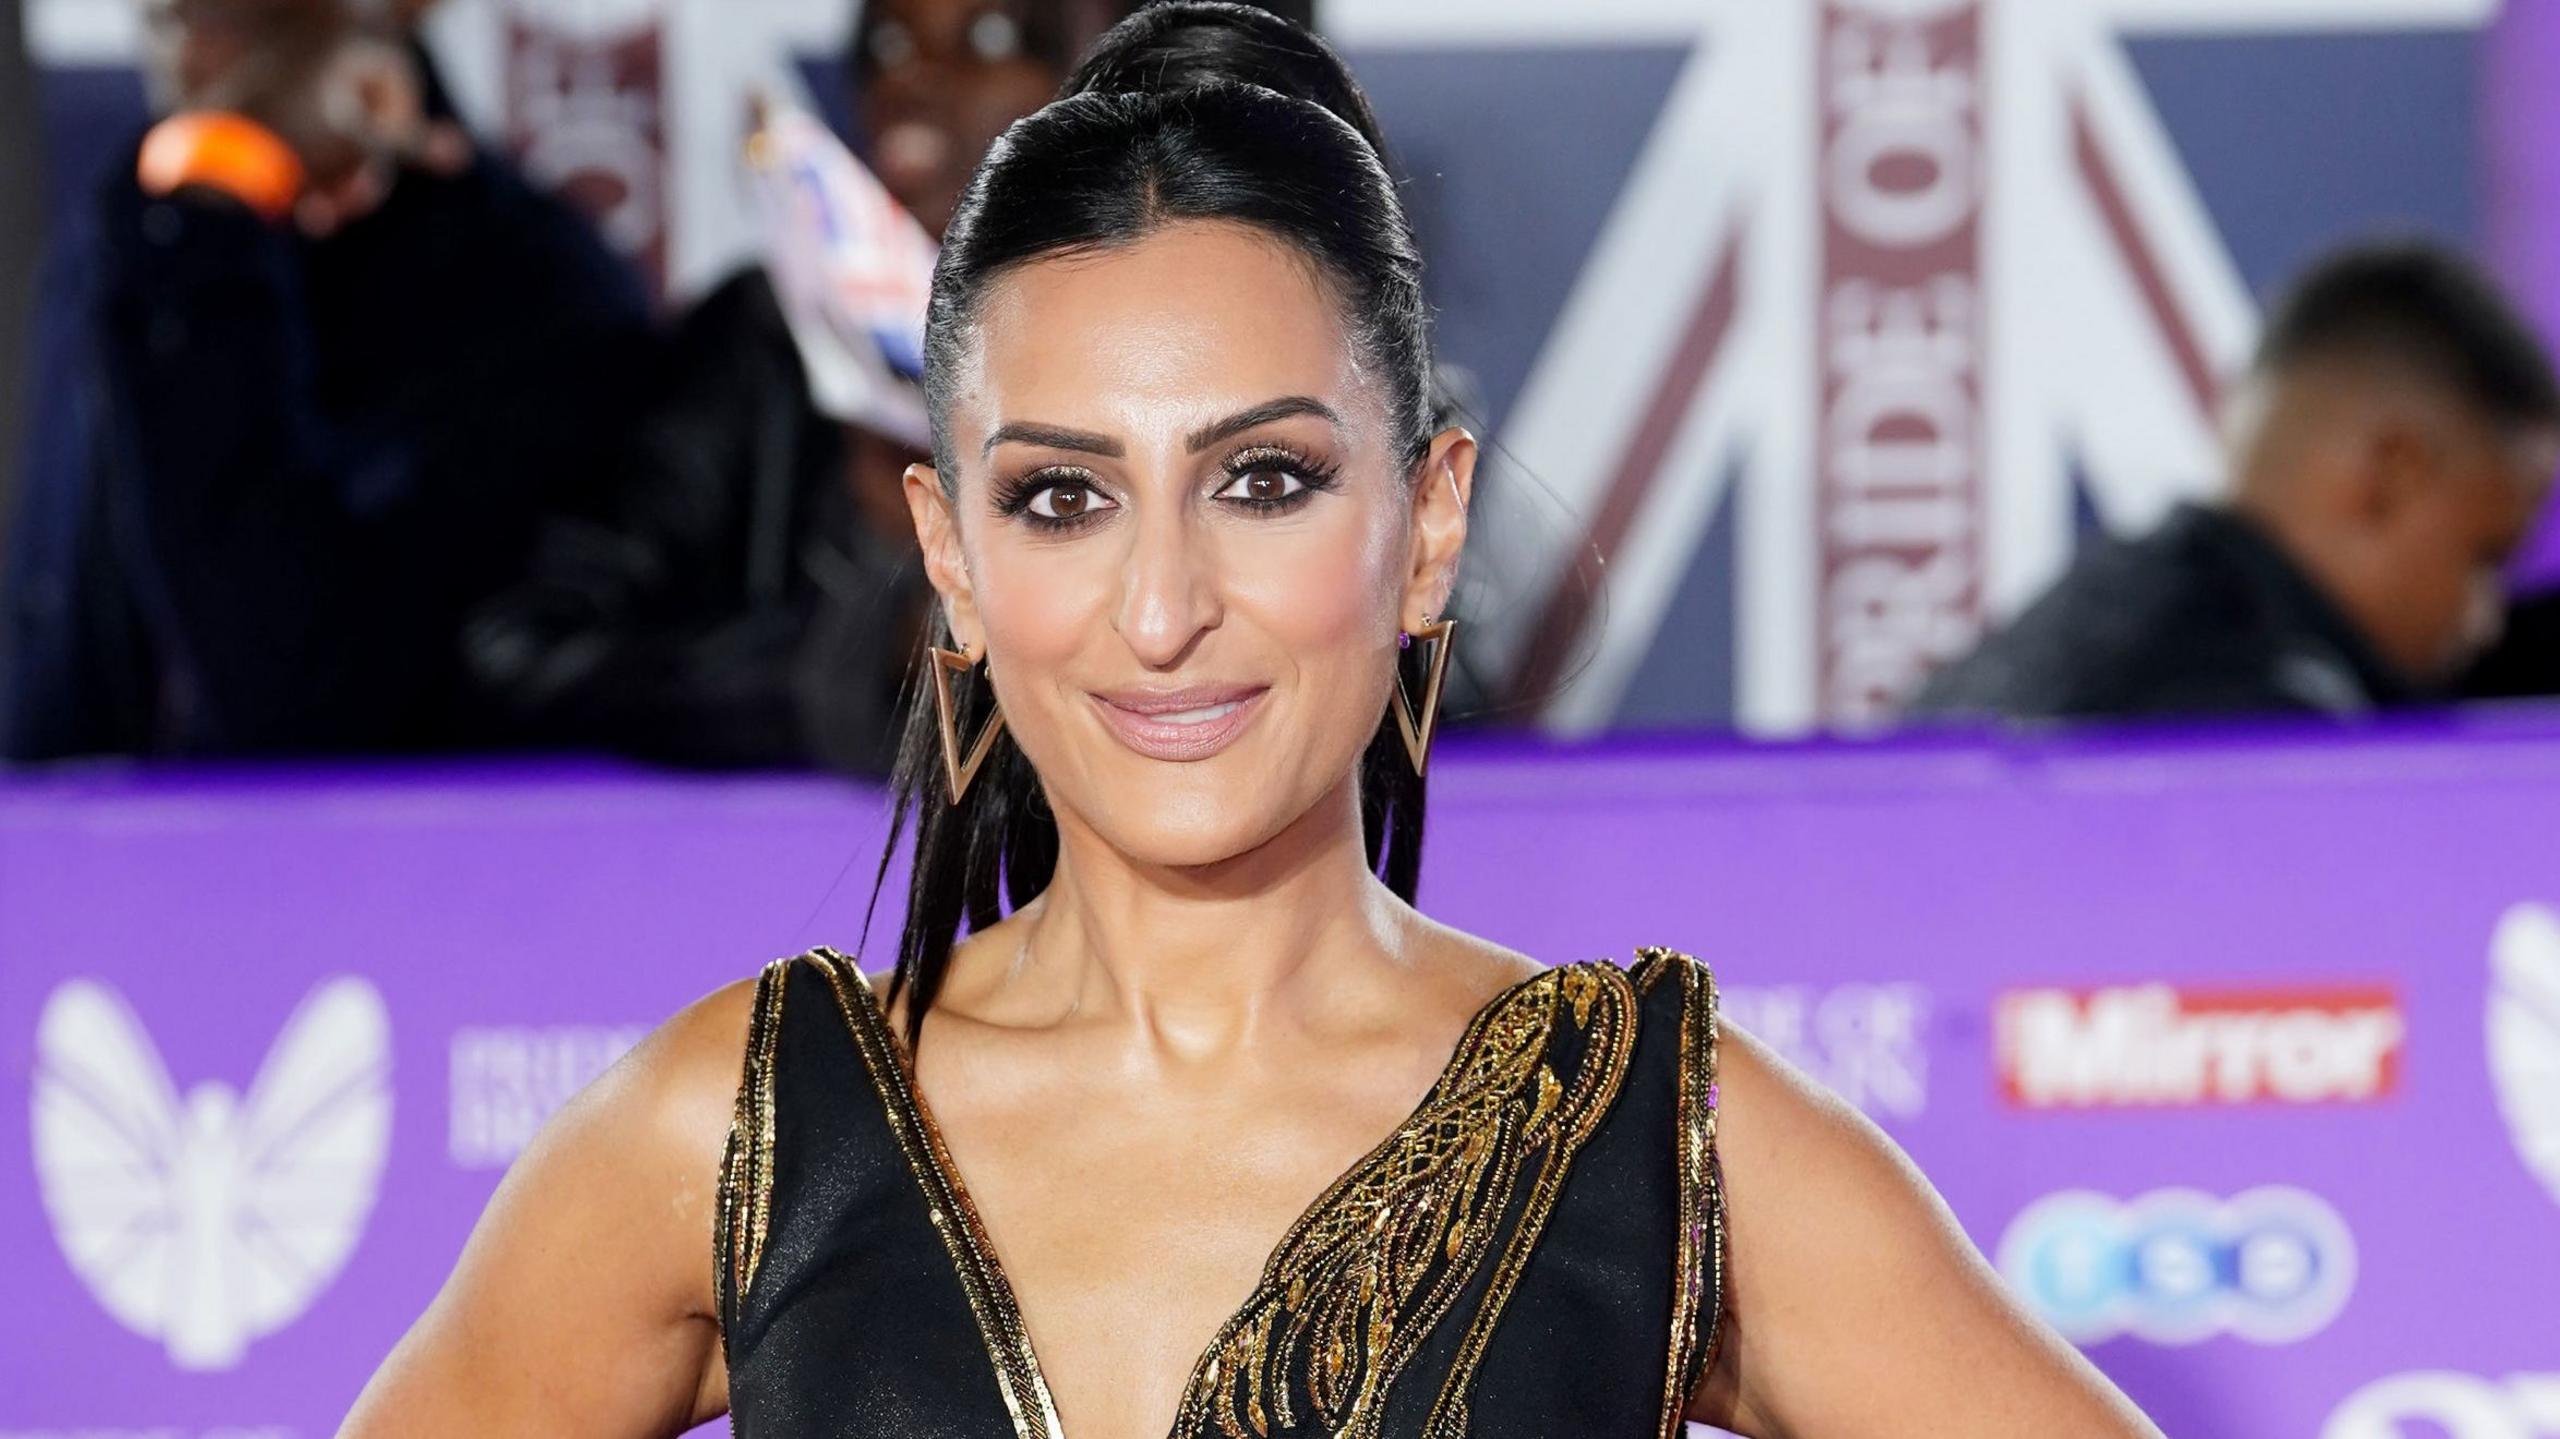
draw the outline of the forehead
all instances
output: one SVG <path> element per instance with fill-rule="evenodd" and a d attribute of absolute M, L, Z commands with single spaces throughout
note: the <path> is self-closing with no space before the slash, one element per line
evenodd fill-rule
<path fill-rule="evenodd" d="M 954 423 L 982 426 L 1025 418 L 1142 430 L 1157 422 L 1186 426 L 1285 394 L 1344 397 L 1335 410 L 1354 418 L 1350 392 L 1364 388 L 1361 366 L 1334 298 L 1312 262 L 1286 243 L 1243 224 L 1185 221 L 1159 230 L 1131 246 L 1033 261 L 990 285 L 978 308 L 976 362 L 955 406 Z"/>

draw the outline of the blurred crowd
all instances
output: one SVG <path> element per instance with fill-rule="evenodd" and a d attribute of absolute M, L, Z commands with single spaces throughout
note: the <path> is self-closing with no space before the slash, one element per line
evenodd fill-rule
<path fill-rule="evenodd" d="M 667 315 L 585 220 L 468 132 L 414 30 L 430 0 L 146 0 L 152 123 L 63 224 L 39 294 L 22 476 L 0 572 L 0 759 L 594 749 L 689 766 L 883 768 L 926 610 L 898 481 L 919 437 L 829 403 L 772 275 L 748 268 Z M 2509 595 L 2503 577 L 2560 467 L 2560 392 L 2544 347 L 2491 282 L 2460 256 L 2415 242 L 2343 250 L 2297 278 L 2231 395 L 2220 498 L 2179 508 L 2151 532 L 2090 544 L 2052 590 L 1925 684 L 1909 707 L 1925 723 L 2034 723 L 2285 713 L 2347 715 L 2458 698 L 2560 693 L 2560 601 Z M 1056 91 L 1074 56 L 1138 0 L 869 0 L 842 63 L 858 151 L 891 197 L 936 233 L 985 147 Z M 1264 7 L 1315 23 L 1309 0 Z"/>

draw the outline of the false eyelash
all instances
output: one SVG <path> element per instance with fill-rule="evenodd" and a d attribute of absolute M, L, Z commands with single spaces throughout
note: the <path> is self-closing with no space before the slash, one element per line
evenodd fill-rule
<path fill-rule="evenodd" d="M 1300 481 L 1302 488 L 1290 496 L 1272 500 L 1231 500 L 1223 502 L 1259 512 L 1272 513 L 1294 509 L 1316 495 L 1336 488 L 1341 470 L 1338 463 L 1320 462 L 1293 447 L 1268 442 L 1246 448 L 1229 457 L 1221 467 L 1226 483 L 1250 474 L 1271 470 L 1287 474 Z"/>
<path fill-rule="evenodd" d="M 996 513 L 1005 518 L 1021 516 L 1035 524 L 1046 527 L 1073 526 L 1090 517 L 1086 515 L 1055 519 L 1030 513 L 1030 504 L 1042 492 L 1053 487 L 1068 486 L 1098 489 L 1092 472 L 1068 466 L 1045 466 L 998 483 L 992 500 Z"/>

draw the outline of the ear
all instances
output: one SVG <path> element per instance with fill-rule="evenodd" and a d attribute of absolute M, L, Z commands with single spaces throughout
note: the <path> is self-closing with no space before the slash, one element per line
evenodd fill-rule
<path fill-rule="evenodd" d="M 1419 629 L 1429 617 L 1444 614 L 1455 583 L 1457 565 L 1469 528 L 1469 507 L 1479 450 L 1473 435 L 1454 426 L 1433 437 L 1418 468 L 1412 495 L 1413 537 L 1411 559 L 1404 591 L 1400 624 L 1406 630 Z"/>
<path fill-rule="evenodd" d="M 914 463 L 903 471 L 903 490 L 915 528 L 927 578 L 941 601 L 946 627 L 955 646 L 974 657 L 983 641 L 978 622 L 973 591 L 959 534 L 957 518 L 934 466 Z"/>
<path fill-rule="evenodd" d="M 2406 407 L 2395 407 L 2378 417 L 2367 439 L 2364 461 L 2356 488 L 2356 501 L 2361 517 L 2378 525 L 2389 525 L 2418 503 L 2439 492 L 2443 479 L 2443 438 Z"/>

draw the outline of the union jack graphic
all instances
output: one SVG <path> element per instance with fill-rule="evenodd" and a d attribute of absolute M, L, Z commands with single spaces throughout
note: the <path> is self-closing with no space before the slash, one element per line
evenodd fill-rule
<path fill-rule="evenodd" d="M 1751 732 L 1783 733 L 1872 722 L 1924 674 L 2040 590 L 2067 559 L 2084 522 L 2134 528 L 2214 481 L 2217 385 L 2246 361 L 2258 305 L 2127 49 L 2145 36 L 2256 38 L 2481 26 L 2495 0 L 1684 0 L 1551 6 L 1529 1 L 1444 8 L 1415 1 L 1338 8 L 1352 47 L 1455 38 L 1542 47 L 1677 40 L 1689 54 L 1500 434 L 1507 449 L 1567 502 L 1577 524 L 1512 525 L 1483 536 L 1504 592 L 1479 615 L 1477 664 L 1564 733 L 1611 726 L 1638 666 L 1678 645 L 1668 611 L 1717 535 L 1729 547 L 1731 718 Z M 1605 562 L 1605 611 L 1577 570 L 1594 553 Z"/>

